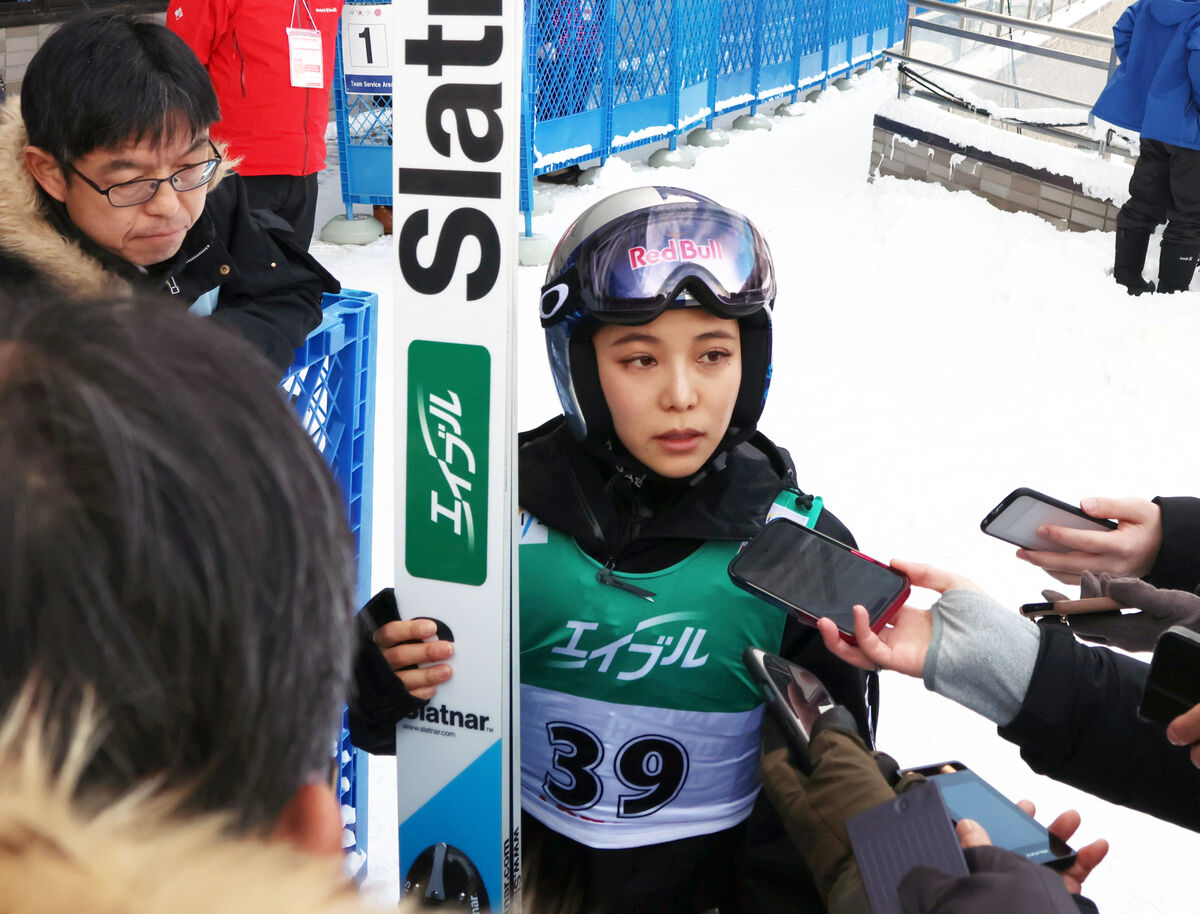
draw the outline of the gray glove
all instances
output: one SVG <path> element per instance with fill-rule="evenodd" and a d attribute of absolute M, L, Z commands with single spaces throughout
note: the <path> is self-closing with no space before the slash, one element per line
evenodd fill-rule
<path fill-rule="evenodd" d="M 1107 596 L 1125 607 L 1141 609 L 1138 613 L 1120 615 L 1088 614 L 1067 617 L 1072 633 L 1085 640 L 1111 645 L 1130 651 L 1152 651 L 1159 635 L 1172 625 L 1181 625 L 1200 632 L 1200 596 L 1186 591 L 1157 588 L 1136 577 L 1114 577 L 1107 573 L 1084 572 L 1081 579 L 1081 598 Z M 1045 590 L 1042 595 L 1052 603 L 1069 598 L 1052 590 Z"/>

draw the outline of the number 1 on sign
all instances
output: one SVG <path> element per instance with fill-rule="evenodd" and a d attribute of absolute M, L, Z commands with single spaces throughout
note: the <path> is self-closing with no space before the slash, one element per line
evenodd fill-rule
<path fill-rule="evenodd" d="M 382 24 L 375 23 L 365 25 L 354 36 L 356 40 L 348 43 L 350 51 L 351 65 L 356 68 L 386 69 L 388 65 L 387 54 L 388 43 L 386 33 L 386 27 Z"/>

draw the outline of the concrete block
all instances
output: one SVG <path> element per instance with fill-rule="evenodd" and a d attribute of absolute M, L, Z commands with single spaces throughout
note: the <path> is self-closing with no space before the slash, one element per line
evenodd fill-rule
<path fill-rule="evenodd" d="M 989 196 L 1007 200 L 1011 190 L 1007 184 L 1000 184 L 985 178 L 980 181 L 979 188 L 981 192 Z"/>
<path fill-rule="evenodd" d="M 1008 195 L 1008 199 L 1015 205 L 1020 207 L 1022 210 L 1037 213 L 1040 201 L 1038 196 L 1021 192 L 1014 187 Z"/>
<path fill-rule="evenodd" d="M 30 26 L 10 27 L 5 29 L 6 37 L 10 40 L 17 38 L 32 37 L 36 38 L 39 35 L 38 26 Z"/>
<path fill-rule="evenodd" d="M 1108 201 L 1104 201 L 1095 199 L 1083 194 L 1076 194 L 1072 202 L 1072 208 L 1076 210 L 1092 214 L 1103 218 L 1107 211 L 1108 205 Z"/>
<path fill-rule="evenodd" d="M 1070 215 L 1070 208 L 1060 203 L 1054 202 L 1044 198 L 1039 202 L 1038 209 L 1039 214 L 1048 218 L 1064 220 L 1068 219 Z"/>
<path fill-rule="evenodd" d="M 978 192 L 980 188 L 981 180 L 979 175 L 963 169 L 955 169 L 952 176 L 952 180 L 955 185 L 964 189 L 974 192 Z"/>
<path fill-rule="evenodd" d="M 1011 184 L 1012 173 L 1008 171 L 989 164 L 983 164 L 981 170 L 981 179 L 991 184 L 1004 187 L 1006 193 Z"/>
<path fill-rule="evenodd" d="M 1042 184 L 1041 193 L 1041 199 L 1048 200 L 1069 207 L 1075 195 L 1073 191 L 1049 184 Z"/>
<path fill-rule="evenodd" d="M 24 67 L 31 61 L 36 51 L 7 51 L 5 55 L 5 66 L 7 70 L 16 67 Z"/>
<path fill-rule="evenodd" d="M 929 164 L 928 175 L 947 185 L 951 185 L 951 173 L 948 167 L 940 164 L 935 160 Z"/>
<path fill-rule="evenodd" d="M 953 154 L 950 150 L 935 146 L 928 147 L 932 150 L 932 161 L 938 165 L 948 169 L 950 165 L 951 158 Z"/>
<path fill-rule="evenodd" d="M 1077 208 L 1073 208 L 1070 218 L 1070 221 L 1073 225 L 1082 226 L 1083 230 L 1098 229 L 1103 229 L 1104 225 L 1104 220 L 1103 216 Z"/>
<path fill-rule="evenodd" d="M 1027 196 L 1031 196 L 1039 199 L 1041 194 L 1042 182 L 1016 174 L 1012 174 L 1011 185 L 1014 191 Z"/>
<path fill-rule="evenodd" d="M 6 52 L 10 52 L 35 51 L 39 45 L 38 37 L 36 35 L 24 37 L 8 37 L 6 40 Z"/>

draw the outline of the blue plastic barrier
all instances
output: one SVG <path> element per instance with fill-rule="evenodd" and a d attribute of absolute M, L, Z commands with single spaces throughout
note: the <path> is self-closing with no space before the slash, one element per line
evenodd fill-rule
<path fill-rule="evenodd" d="M 326 459 L 344 494 L 350 527 L 354 536 L 358 574 L 357 599 L 360 606 L 370 597 L 375 385 L 378 297 L 375 293 L 344 289 L 340 294 L 323 296 L 323 321 L 299 349 L 281 387 L 292 401 L 304 427 Z M 358 753 L 350 743 L 345 717 L 336 752 L 339 769 L 338 797 L 345 825 L 343 844 L 353 870 L 363 877 L 367 842 L 367 779 L 357 777 Z"/>
<path fill-rule="evenodd" d="M 341 27 L 339 23 L 333 86 L 342 193 L 347 219 L 353 219 L 353 203 L 390 205 L 392 201 L 392 116 L 391 95 L 381 95 L 350 93 L 346 91 L 343 66 Z M 346 0 L 346 5 L 365 4 L 388 4 L 391 0 Z"/>

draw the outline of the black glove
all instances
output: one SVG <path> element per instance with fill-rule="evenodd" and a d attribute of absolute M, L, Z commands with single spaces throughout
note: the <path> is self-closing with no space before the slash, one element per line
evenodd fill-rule
<path fill-rule="evenodd" d="M 1139 613 L 1119 615 L 1085 614 L 1067 617 L 1072 632 L 1084 640 L 1111 645 L 1130 651 L 1152 651 L 1159 635 L 1173 625 L 1181 625 L 1200 632 L 1200 596 L 1186 591 L 1159 589 L 1138 578 L 1130 577 L 1114 577 L 1107 573 L 1084 572 L 1081 579 L 1081 598 L 1107 596 L 1125 607 L 1140 609 Z M 1051 602 L 1069 599 L 1052 590 L 1045 590 L 1042 595 Z"/>
<path fill-rule="evenodd" d="M 387 622 L 400 620 L 400 615 L 393 589 L 386 588 L 371 598 L 356 617 L 357 642 L 351 694 L 348 698 L 348 719 L 351 741 L 356 747 L 373 754 L 395 755 L 395 726 L 402 718 L 425 705 L 426 701 L 412 696 L 398 677 L 390 668 L 381 651 L 374 641 L 374 632 Z"/>

